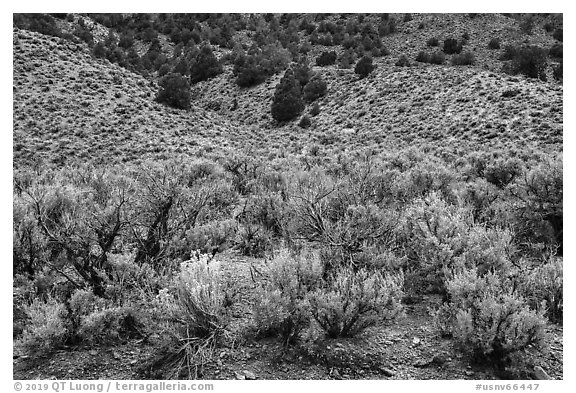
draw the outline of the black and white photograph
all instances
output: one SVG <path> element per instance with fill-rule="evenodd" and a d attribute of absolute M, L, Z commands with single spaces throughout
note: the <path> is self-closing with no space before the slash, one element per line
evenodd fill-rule
<path fill-rule="evenodd" d="M 380 392 L 390 380 L 474 380 L 497 385 L 468 384 L 468 390 L 498 390 L 498 381 L 522 382 L 511 389 L 535 391 L 543 380 L 564 381 L 563 182 L 563 13 L 362 12 L 314 13 L 308 11 L 196 13 L 192 3 L 175 12 L 52 13 L 12 12 L 12 140 L 4 142 L 12 156 L 11 192 L 12 214 L 12 379 L 24 390 L 38 390 L 31 381 L 158 381 L 177 384 L 195 382 L 201 391 L 213 389 L 202 381 L 274 380 L 378 380 Z"/>

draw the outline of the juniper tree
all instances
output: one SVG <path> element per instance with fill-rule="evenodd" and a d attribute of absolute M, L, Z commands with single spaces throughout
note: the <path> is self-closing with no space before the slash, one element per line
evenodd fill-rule
<path fill-rule="evenodd" d="M 288 121 L 293 119 L 299 115 L 303 111 L 304 107 L 300 85 L 294 76 L 292 69 L 288 69 L 285 73 L 279 84 L 276 87 L 271 108 L 271 113 L 273 118 L 278 121 Z"/>
<path fill-rule="evenodd" d="M 361 79 L 369 75 L 375 68 L 375 67 L 372 62 L 372 58 L 367 56 L 363 56 L 358 62 L 355 67 L 354 72 L 359 75 L 360 75 Z"/>
<path fill-rule="evenodd" d="M 212 78 L 222 72 L 222 68 L 212 51 L 212 48 L 208 45 L 203 45 L 190 68 L 190 78 L 192 83 L 195 83 Z"/>
<path fill-rule="evenodd" d="M 190 88 L 188 80 L 183 76 L 177 73 L 169 73 L 160 79 L 159 86 L 160 84 L 160 89 L 156 98 L 156 102 L 164 103 L 170 106 L 180 109 L 188 109 L 190 106 L 191 95 L 190 97 Z"/>

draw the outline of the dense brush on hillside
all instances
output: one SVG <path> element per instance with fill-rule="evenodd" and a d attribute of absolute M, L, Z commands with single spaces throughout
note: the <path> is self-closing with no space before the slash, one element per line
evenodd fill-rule
<path fill-rule="evenodd" d="M 419 379 L 562 378 L 563 266 L 563 148 L 562 15 L 550 14 L 14 14 L 13 159 L 13 247 L 15 376 L 74 378 L 380 378 Z M 89 372 L 95 355 L 110 367 Z M 34 360 L 49 355 L 53 362 L 41 367 Z"/>

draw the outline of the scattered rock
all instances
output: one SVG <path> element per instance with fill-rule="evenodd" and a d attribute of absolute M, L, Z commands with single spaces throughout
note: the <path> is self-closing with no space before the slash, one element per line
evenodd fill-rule
<path fill-rule="evenodd" d="M 413 363 L 413 366 L 419 368 L 423 368 L 429 366 L 432 362 L 432 358 L 428 359 L 420 359 Z"/>
<path fill-rule="evenodd" d="M 534 368 L 534 372 L 533 374 L 535 379 L 540 380 L 549 380 L 553 379 L 548 374 L 541 366 L 537 366 Z"/>
<path fill-rule="evenodd" d="M 435 355 L 434 355 L 431 360 L 431 363 L 435 365 L 440 366 L 444 364 L 450 360 L 450 359 L 446 353 L 439 353 Z"/>
<path fill-rule="evenodd" d="M 421 341 L 418 337 L 414 337 L 412 341 L 412 342 L 414 345 L 418 345 L 422 342 Z"/>
<path fill-rule="evenodd" d="M 234 371 L 235 379 L 238 380 L 246 380 L 245 375 L 240 372 L 236 371 Z"/>
<path fill-rule="evenodd" d="M 381 367 L 380 370 L 380 372 L 384 375 L 388 377 L 393 377 L 395 374 L 395 372 L 387 368 L 383 367 Z"/>
<path fill-rule="evenodd" d="M 244 370 L 243 373 L 245 377 L 246 380 L 256 380 L 257 378 L 257 377 L 253 372 L 246 370 Z"/>
<path fill-rule="evenodd" d="M 468 370 L 464 373 L 468 376 L 470 376 L 474 375 L 474 372 L 469 370 Z"/>

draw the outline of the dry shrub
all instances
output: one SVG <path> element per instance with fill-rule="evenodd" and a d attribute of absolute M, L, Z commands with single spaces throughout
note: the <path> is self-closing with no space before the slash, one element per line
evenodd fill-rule
<path fill-rule="evenodd" d="M 16 348 L 20 348 L 27 353 L 48 353 L 63 344 L 68 337 L 69 333 L 69 326 L 67 320 L 68 313 L 64 304 L 50 297 L 45 301 L 36 298 L 31 304 L 24 306 L 24 311 L 28 317 L 28 322 L 25 327 L 20 338 L 15 343 Z"/>
<path fill-rule="evenodd" d="M 561 258 L 552 257 L 547 261 L 533 269 L 529 270 L 523 274 L 520 285 L 520 289 L 532 309 L 539 311 L 544 311 L 549 320 L 556 323 L 562 323 L 563 319 L 563 263 Z"/>
<path fill-rule="evenodd" d="M 308 294 L 308 298 L 312 315 L 330 338 L 354 336 L 371 326 L 381 323 L 394 318 L 400 310 L 400 301 L 402 294 L 403 276 L 384 274 L 363 269 L 355 271 L 351 268 L 340 268 L 331 279 L 326 281 L 323 286 Z"/>
<path fill-rule="evenodd" d="M 521 352 L 530 345 L 539 347 L 544 343 L 545 338 L 543 313 L 530 310 L 524 298 L 514 292 L 513 283 L 498 274 L 490 273 L 480 277 L 476 269 L 468 269 L 455 274 L 453 278 L 446 283 L 450 297 L 450 302 L 447 307 L 455 317 L 452 321 L 452 333 L 463 351 L 472 354 L 474 360 L 482 362 L 490 362 L 496 369 L 503 371 L 515 361 L 523 361 Z"/>
<path fill-rule="evenodd" d="M 197 378 L 202 374 L 205 364 L 212 358 L 214 350 L 220 340 L 225 336 L 229 313 L 228 309 L 232 302 L 232 291 L 231 284 L 221 271 L 219 262 L 211 260 L 209 256 L 200 254 L 198 260 L 183 262 L 172 284 L 172 290 L 162 289 L 153 302 L 154 312 L 163 323 L 164 340 L 157 354 L 142 367 L 142 372 L 158 376 L 158 372 L 165 378 Z"/>
<path fill-rule="evenodd" d="M 265 335 L 280 336 L 284 343 L 288 344 L 296 342 L 301 332 L 309 325 L 310 319 L 306 294 L 318 285 L 323 273 L 323 268 L 317 253 L 302 253 L 296 256 L 292 256 L 287 249 L 281 249 L 268 264 L 265 271 L 264 280 L 256 293 L 256 300 L 253 307 L 254 318 L 258 332 Z"/>

